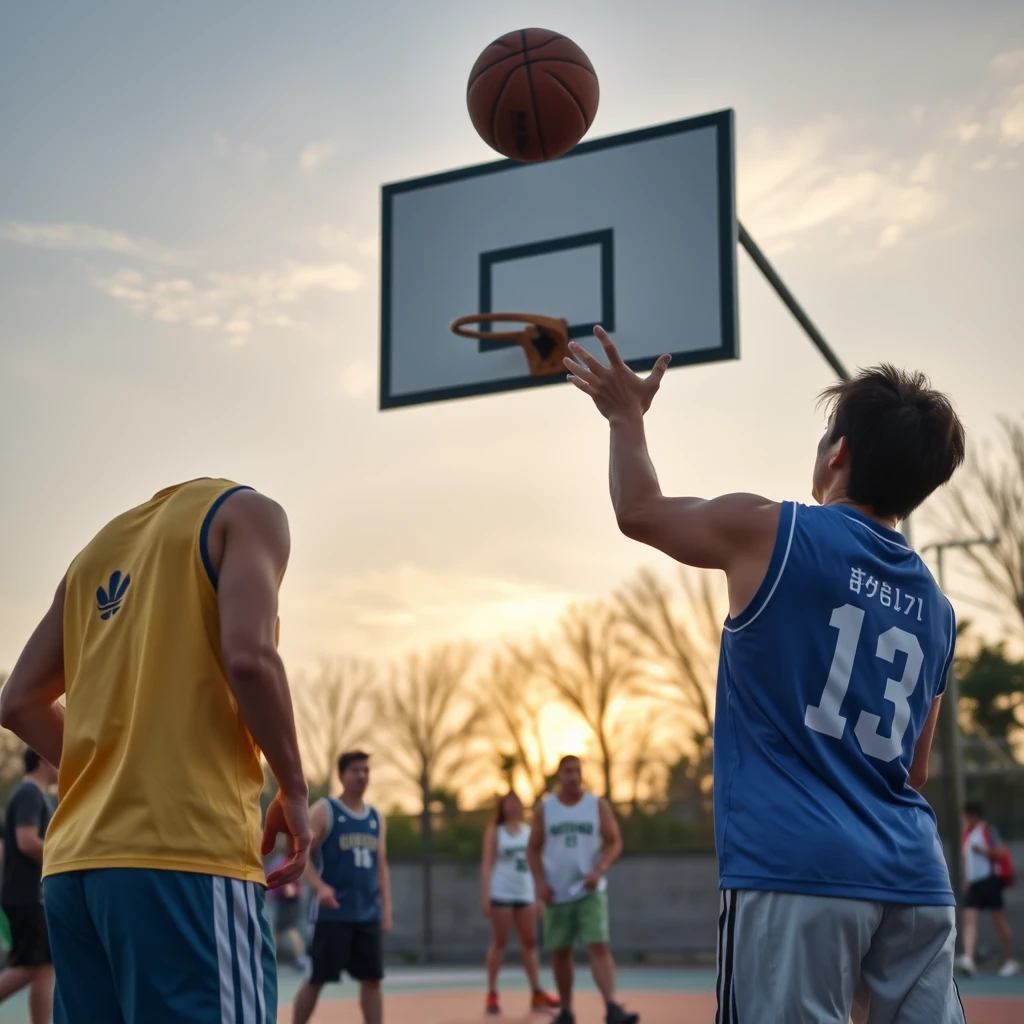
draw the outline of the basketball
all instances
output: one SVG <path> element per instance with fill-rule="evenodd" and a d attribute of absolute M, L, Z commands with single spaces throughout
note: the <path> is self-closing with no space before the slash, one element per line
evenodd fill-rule
<path fill-rule="evenodd" d="M 546 29 L 531 28 L 510 32 L 491 43 L 480 55 L 470 73 L 467 89 L 467 104 L 472 123 L 485 142 L 504 156 L 523 162 L 550 160 L 565 154 L 583 138 L 596 116 L 599 100 L 599 83 L 592 63 L 580 47 L 567 37 Z"/>

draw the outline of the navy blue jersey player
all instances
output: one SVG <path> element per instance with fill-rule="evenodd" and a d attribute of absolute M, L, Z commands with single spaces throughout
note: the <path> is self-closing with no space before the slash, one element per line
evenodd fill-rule
<path fill-rule="evenodd" d="M 643 419 L 669 363 L 663 356 L 645 380 L 629 370 L 599 327 L 608 366 L 574 345 L 569 379 L 592 398 L 611 426 L 610 488 L 622 532 L 694 567 L 722 569 L 727 575 L 730 611 L 723 630 L 716 707 L 714 765 L 715 826 L 722 898 L 719 938 L 719 1023 L 847 1024 L 858 986 L 869 1024 L 962 1024 L 963 1014 L 952 976 L 955 939 L 954 901 L 932 811 L 921 794 L 946 673 L 952 658 L 956 631 L 953 610 L 925 566 L 895 527 L 951 476 L 964 459 L 964 430 L 951 405 L 922 375 L 880 366 L 825 391 L 829 417 L 814 463 L 811 506 L 734 493 L 710 500 L 664 497 L 646 448 Z"/>
<path fill-rule="evenodd" d="M 365 1024 L 380 1024 L 382 1017 L 381 980 L 383 976 L 382 937 L 391 927 L 390 881 L 387 860 L 385 819 L 363 799 L 369 780 L 369 757 L 364 752 L 354 751 L 341 754 L 337 768 L 343 789 L 340 799 L 326 798 L 312 808 L 313 852 L 305 877 L 315 891 L 315 924 L 311 943 L 309 976 L 296 994 L 293 1010 L 293 1024 L 305 1024 L 311 1018 L 323 984 L 339 981 L 344 971 L 360 983 L 360 1001 Z"/>

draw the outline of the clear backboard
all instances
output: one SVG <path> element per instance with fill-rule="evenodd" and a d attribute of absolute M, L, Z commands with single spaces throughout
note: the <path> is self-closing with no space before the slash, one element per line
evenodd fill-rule
<path fill-rule="evenodd" d="M 485 320 L 476 327 L 481 337 L 458 336 L 451 329 L 453 320 L 497 313 L 537 316 L 541 322 L 564 321 L 562 332 L 596 352 L 600 347 L 591 334 L 595 323 L 605 326 L 634 370 L 648 370 L 663 351 L 673 353 L 673 366 L 738 358 L 733 111 L 722 112 L 585 142 L 560 159 L 531 165 L 504 160 L 383 186 L 382 196 L 380 409 L 424 403 L 566 381 L 564 369 L 530 370 L 522 345 L 498 336 L 509 327 Z"/>

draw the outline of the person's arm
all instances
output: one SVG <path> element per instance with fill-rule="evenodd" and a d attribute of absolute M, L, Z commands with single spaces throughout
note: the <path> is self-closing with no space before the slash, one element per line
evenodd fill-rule
<path fill-rule="evenodd" d="M 930 754 L 939 715 L 942 695 L 934 699 L 924 726 L 915 746 L 911 765 L 908 777 L 908 783 L 911 787 L 919 792 L 923 790 L 928 778 Z"/>
<path fill-rule="evenodd" d="M 535 883 L 537 895 L 545 903 L 550 903 L 553 899 L 553 892 L 544 875 L 543 866 L 543 854 L 545 830 L 544 821 L 544 808 L 543 801 L 538 801 L 533 813 L 530 825 L 530 835 L 527 846 L 527 858 Z"/>
<path fill-rule="evenodd" d="M 601 858 L 587 877 L 585 884 L 588 889 L 594 889 L 601 878 L 615 862 L 621 854 L 623 846 L 619 827 L 610 803 L 602 797 L 599 801 L 599 824 L 602 842 Z"/>
<path fill-rule="evenodd" d="M 696 567 L 721 569 L 730 574 L 745 557 L 752 554 L 767 566 L 775 540 L 781 505 L 755 494 L 735 493 L 708 500 L 695 497 L 666 497 L 662 492 L 646 443 L 644 419 L 669 362 L 663 355 L 648 378 L 641 378 L 628 368 L 603 328 L 594 328 L 609 360 L 607 367 L 575 342 L 569 346 L 578 360 L 566 359 L 570 382 L 589 395 L 610 426 L 609 487 L 617 522 L 624 535 L 660 550 L 677 561 Z"/>
<path fill-rule="evenodd" d="M 379 839 L 377 855 L 378 882 L 381 901 L 381 911 L 382 915 L 381 928 L 383 934 L 387 934 L 392 929 L 393 917 L 390 872 L 387 855 L 386 822 L 384 816 L 378 814 L 379 826 Z"/>
<path fill-rule="evenodd" d="M 27 857 L 40 863 L 42 863 L 44 843 L 39 834 L 38 825 L 21 825 L 16 828 L 16 843 L 19 851 Z"/>
<path fill-rule="evenodd" d="M 0 726 L 12 732 L 54 767 L 59 767 L 62 751 L 64 728 L 64 709 L 58 700 L 65 691 L 63 636 L 63 616 L 66 582 L 62 580 L 56 591 L 50 606 L 25 646 L 0 695 Z"/>
<path fill-rule="evenodd" d="M 207 550 L 215 569 L 220 626 L 221 653 L 229 685 L 242 718 L 253 739 L 265 757 L 280 788 L 266 814 L 262 850 L 264 856 L 272 850 L 280 833 L 289 837 L 290 856 L 286 864 L 266 876 L 270 889 L 299 879 L 305 871 L 311 837 L 309 820 L 308 789 L 302 768 L 291 699 L 285 669 L 277 649 L 278 596 L 291 549 L 287 517 L 279 505 L 255 491 L 243 490 L 231 495 L 214 517 Z"/>
<path fill-rule="evenodd" d="M 490 910 L 490 891 L 491 879 L 496 856 L 496 827 L 491 823 L 484 832 L 480 874 L 481 882 L 481 906 L 483 914 L 487 916 Z"/>
<path fill-rule="evenodd" d="M 335 909 L 339 906 L 333 888 L 323 882 L 310 855 L 303 873 L 303 878 L 311 888 L 315 897 L 321 905 Z M 312 840 L 310 850 L 311 855 L 322 846 L 328 829 L 328 805 L 326 799 L 321 799 L 311 808 L 310 817 Z"/>

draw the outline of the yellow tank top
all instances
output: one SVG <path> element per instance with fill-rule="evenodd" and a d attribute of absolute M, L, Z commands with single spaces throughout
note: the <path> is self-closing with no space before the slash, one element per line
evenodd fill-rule
<path fill-rule="evenodd" d="M 200 479 L 163 490 L 147 502 L 110 521 L 74 560 L 66 576 L 64 614 L 66 721 L 58 787 L 59 803 L 48 830 L 44 853 L 44 875 L 96 868 L 133 867 L 204 873 L 257 882 L 266 881 L 260 854 L 262 770 L 259 751 L 238 712 L 221 660 L 215 571 L 205 550 L 209 524 L 222 500 L 238 488 L 229 480 Z"/>

